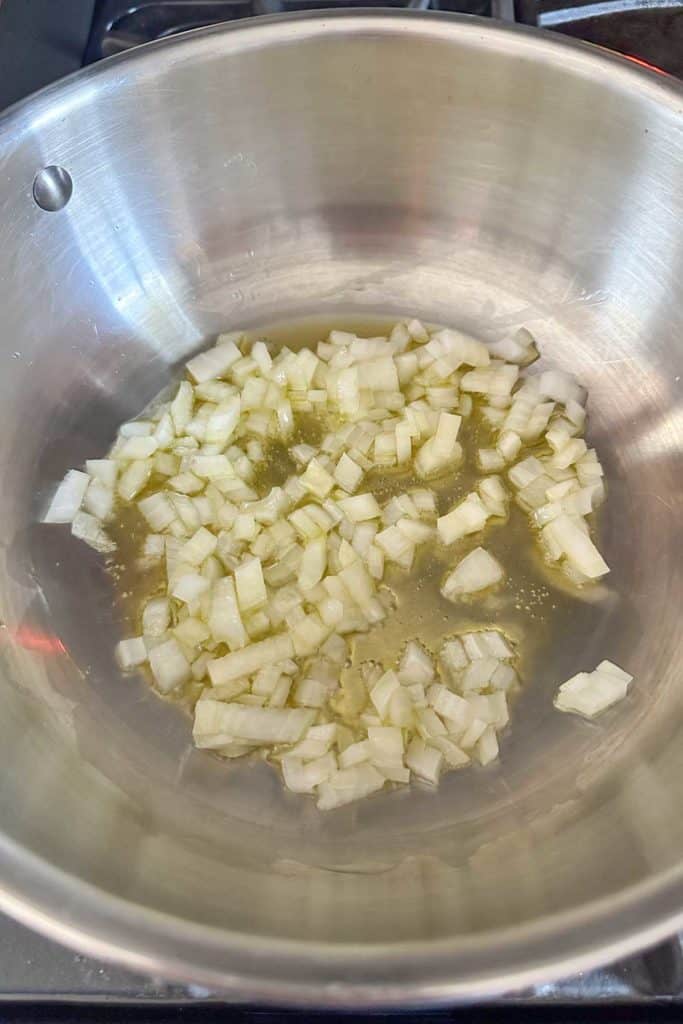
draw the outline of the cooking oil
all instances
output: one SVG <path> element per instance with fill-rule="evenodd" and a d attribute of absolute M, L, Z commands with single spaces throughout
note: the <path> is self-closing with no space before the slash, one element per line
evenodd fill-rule
<path fill-rule="evenodd" d="M 416 639 L 435 655 L 446 638 L 471 629 L 493 627 L 500 629 L 516 644 L 522 681 L 587 611 L 580 591 L 542 560 L 538 540 L 525 512 L 511 499 L 508 519 L 490 519 L 483 532 L 446 547 L 436 543 L 420 546 L 410 572 L 389 566 L 382 583 L 393 592 L 395 606 L 384 622 L 357 637 L 353 646 L 353 663 L 374 659 L 388 667 L 396 663 L 407 640 Z M 484 474 L 476 467 L 476 449 L 491 446 L 495 440 L 476 399 L 471 416 L 462 422 L 459 438 L 464 450 L 462 465 L 437 479 L 426 482 L 410 472 L 371 470 L 364 478 L 363 489 L 372 491 L 380 503 L 411 488 L 429 488 L 435 495 L 440 516 L 470 492 Z M 134 502 L 123 506 L 110 532 L 119 546 L 113 569 L 124 620 L 133 634 L 139 633 L 142 608 L 147 600 L 164 589 L 164 564 L 148 565 L 141 558 L 141 550 L 148 528 Z M 247 333 L 252 340 L 265 339 L 274 353 L 285 345 L 294 350 L 326 338 L 331 329 L 350 331 L 362 337 L 387 336 L 396 319 L 338 316 L 277 323 Z M 252 485 L 261 497 L 299 470 L 290 450 L 296 444 L 319 445 L 325 433 L 334 426 L 332 422 L 309 412 L 295 414 L 295 432 L 288 445 L 278 440 L 265 445 L 265 459 L 256 468 Z M 495 591 L 453 603 L 442 596 L 439 587 L 445 574 L 475 545 L 483 546 L 501 562 L 507 574 L 503 585 Z M 197 697 L 200 687 L 193 683 L 179 699 L 188 706 Z"/>

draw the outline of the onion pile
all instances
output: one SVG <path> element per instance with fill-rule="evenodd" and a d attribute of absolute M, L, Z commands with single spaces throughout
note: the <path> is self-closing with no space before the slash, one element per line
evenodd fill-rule
<path fill-rule="evenodd" d="M 409 572 L 422 545 L 453 549 L 450 568 L 440 585 L 446 600 L 474 602 L 505 580 L 505 567 L 475 540 L 486 526 L 505 525 L 511 497 L 503 471 L 538 537 L 546 558 L 580 586 L 610 571 L 591 537 L 586 518 L 605 498 L 601 464 L 583 439 L 585 393 L 568 374 L 555 370 L 521 375 L 520 369 L 538 356 L 527 330 L 491 346 L 452 329 L 431 330 L 414 320 L 396 323 L 388 337 L 366 338 L 335 329 L 316 349 L 278 350 L 238 332 L 220 336 L 214 347 L 192 358 L 176 395 L 143 418 L 123 425 L 109 456 L 67 473 L 48 506 L 45 523 L 70 523 L 73 534 L 106 555 L 116 548 L 106 528 L 123 506 L 135 504 L 148 528 L 142 551 L 143 565 L 163 568 L 163 590 L 150 595 L 141 612 L 141 634 L 118 643 L 117 658 L 124 671 L 149 664 L 155 687 L 164 695 L 190 691 L 195 699 L 194 744 L 229 758 L 259 750 L 281 765 L 285 785 L 296 793 L 314 793 L 321 810 L 339 806 L 414 776 L 435 785 L 443 771 L 476 761 L 486 765 L 498 755 L 497 733 L 508 723 L 508 698 L 519 686 L 514 647 L 501 631 L 488 628 L 447 639 L 435 655 L 410 639 L 397 665 L 355 661 L 353 640 L 390 616 L 395 598 L 384 581 L 389 568 Z M 464 457 L 459 431 L 477 407 L 491 430 L 493 443 L 476 454 L 483 475 L 474 489 L 441 516 L 429 481 L 458 473 Z M 297 469 L 280 486 L 258 487 L 258 475 L 274 444 L 285 445 Z M 372 487 L 378 471 L 425 481 L 381 503 Z M 294 443 L 299 415 L 315 416 L 326 432 L 319 444 Z"/>

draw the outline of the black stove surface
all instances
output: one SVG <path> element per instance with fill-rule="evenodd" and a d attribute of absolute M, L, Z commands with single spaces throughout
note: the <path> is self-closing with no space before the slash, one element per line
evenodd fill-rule
<path fill-rule="evenodd" d="M 356 0 L 271 0 L 97 0 L 92 25 L 85 54 L 85 62 L 89 63 L 143 42 L 164 37 L 191 28 L 224 22 L 248 16 L 339 6 L 418 6 L 431 9 L 496 17 L 551 29 L 605 46 L 644 60 L 673 74 L 683 75 L 683 5 L 677 0 L 511 0 L 413 0 Z"/>
<path fill-rule="evenodd" d="M 339 6 L 380 6 L 383 0 L 0 0 L 0 109 L 81 66 L 139 44 L 192 28 L 263 14 Z M 9 1021 L 43 1022 L 72 1021 L 177 1021 L 186 1024 L 228 1016 L 233 1024 L 272 1024 L 292 1017 L 309 1022 L 349 1019 L 341 1015 L 305 1013 L 226 1005 L 212 993 L 198 987 L 174 985 L 78 955 L 55 945 L 0 915 L 0 1024 Z M 680 936 L 647 952 L 604 969 L 588 972 L 561 982 L 534 987 L 478 1007 L 400 1014 L 402 1021 L 504 1021 L 622 1022 L 683 1021 L 683 960 Z M 683 77 L 683 0 L 384 0 L 383 6 L 414 6 L 494 17 L 558 31 L 608 47 Z M 353 1019 L 383 1022 L 400 1015 L 356 1014 Z"/>

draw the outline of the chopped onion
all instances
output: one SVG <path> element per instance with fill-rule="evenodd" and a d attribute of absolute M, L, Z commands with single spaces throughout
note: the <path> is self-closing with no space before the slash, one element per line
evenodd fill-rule
<path fill-rule="evenodd" d="M 504 577 L 504 572 L 502 567 L 495 558 L 482 548 L 478 547 L 459 562 L 453 571 L 447 575 L 442 584 L 441 591 L 444 596 L 450 600 L 455 600 L 460 596 L 485 590 L 501 581 Z"/>
<path fill-rule="evenodd" d="M 370 492 L 350 497 L 339 499 L 338 504 L 344 514 L 351 522 L 358 523 L 381 517 L 382 511 L 374 496 Z"/>
<path fill-rule="evenodd" d="M 45 523 L 71 523 L 78 512 L 90 483 L 90 478 L 87 474 L 77 470 L 69 470 L 58 487 L 42 520 Z"/>
<path fill-rule="evenodd" d="M 315 711 L 307 709 L 285 709 L 248 706 L 237 703 L 228 703 L 206 700 L 197 704 L 194 730 L 196 734 L 222 734 L 252 743 L 296 743 L 315 719 Z"/>
<path fill-rule="evenodd" d="M 73 536 L 83 541 L 98 552 L 106 554 L 116 550 L 116 544 L 108 535 L 97 518 L 86 512 L 76 512 L 71 524 L 71 531 Z"/>
<path fill-rule="evenodd" d="M 434 785 L 438 782 L 443 764 L 443 754 L 437 748 L 426 744 L 420 737 L 414 737 L 409 744 L 406 751 L 405 760 L 407 766 L 420 779 Z"/>
<path fill-rule="evenodd" d="M 625 697 L 633 677 L 609 661 L 603 661 L 590 673 L 580 672 L 561 685 L 555 697 L 555 705 L 558 710 L 577 713 L 589 718 L 597 715 Z"/>
<path fill-rule="evenodd" d="M 126 671 L 138 667 L 143 664 L 148 660 L 148 653 L 143 637 L 136 637 L 120 641 L 117 645 L 115 651 L 116 659 L 122 670 Z"/>
<path fill-rule="evenodd" d="M 446 515 L 437 519 L 437 529 L 440 541 L 445 544 L 450 544 L 469 534 L 477 532 L 483 528 L 489 516 L 489 512 L 477 493 L 471 493 L 458 505 Z"/>
<path fill-rule="evenodd" d="M 317 806 L 320 810 L 329 810 L 363 798 L 381 789 L 385 783 L 385 778 L 378 770 L 368 763 L 364 763 L 338 771 L 329 782 L 324 782 L 319 786 Z"/>
<path fill-rule="evenodd" d="M 398 667 L 398 677 L 401 683 L 406 684 L 418 683 L 424 685 L 431 683 L 435 675 L 435 668 L 432 659 L 423 647 L 415 641 L 409 641 L 405 648 Z"/>
<path fill-rule="evenodd" d="M 294 653 L 294 647 L 291 638 L 286 635 L 277 635 L 252 644 L 241 650 L 233 652 L 209 663 L 208 670 L 212 685 L 218 685 L 243 676 L 249 676 L 268 664 L 290 658 Z"/>
<path fill-rule="evenodd" d="M 199 383 L 220 377 L 241 357 L 241 353 L 235 344 L 234 340 L 229 339 L 204 352 L 200 353 L 188 361 L 187 366 L 188 371 L 198 384 Z"/>
<path fill-rule="evenodd" d="M 172 638 L 154 647 L 149 653 L 149 661 L 157 686 L 162 693 L 168 693 L 185 683 L 191 678 L 190 664 L 176 639 Z"/>
<path fill-rule="evenodd" d="M 88 486 L 83 503 L 85 510 L 101 521 L 105 521 L 111 517 L 113 510 L 115 499 L 114 491 L 100 480 L 94 478 Z"/>
<path fill-rule="evenodd" d="M 475 458 L 486 474 L 508 471 L 517 504 L 527 512 L 547 558 L 581 586 L 609 571 L 593 541 L 587 517 L 605 498 L 602 467 L 582 436 L 585 425 L 584 391 L 569 375 L 553 369 L 520 378 L 520 368 L 537 356 L 534 340 L 524 329 L 488 346 L 457 330 L 428 328 L 412 320 L 395 324 L 387 336 L 365 338 L 335 330 L 315 349 L 279 350 L 236 331 L 219 337 L 214 348 L 192 357 L 176 394 L 147 416 L 123 424 L 108 458 L 87 460 L 87 473 L 68 473 L 51 502 L 46 521 L 72 523 L 72 532 L 103 553 L 115 548 L 102 524 L 133 501 L 149 528 L 135 565 L 162 570 L 165 594 L 150 596 L 142 611 L 142 636 L 120 642 L 115 655 L 123 670 L 149 663 L 158 690 L 195 700 L 193 736 L 196 745 L 230 759 L 260 748 L 281 767 L 285 784 L 292 792 L 316 794 L 319 809 L 332 809 L 412 777 L 436 784 L 442 771 L 475 761 L 486 766 L 498 756 L 498 735 L 509 720 L 508 698 L 519 689 L 515 647 L 499 628 L 475 628 L 459 636 L 443 637 L 437 659 L 415 639 L 407 638 L 397 666 L 359 660 L 361 633 L 369 633 L 394 612 L 398 599 L 385 583 L 392 566 L 410 571 L 419 545 L 454 543 L 508 517 L 509 493 L 498 475 L 486 475 L 451 510 L 437 517 L 437 496 L 425 487 L 402 490 L 385 477 L 394 472 L 432 478 L 455 474 L 464 454 L 459 438 L 463 418 L 480 412 L 494 436 Z M 632 678 L 607 661 L 561 688 L 557 705 L 591 715 L 623 696 Z M 481 546 L 456 563 L 442 582 L 442 595 L 452 600 L 483 592 L 504 578 L 504 568 Z M 284 443 L 292 459 L 290 475 L 275 486 L 263 487 L 272 457 Z M 322 441 L 289 444 L 301 412 L 320 418 Z"/>
<path fill-rule="evenodd" d="M 105 458 L 107 459 L 98 459 L 86 460 L 86 470 L 89 476 L 98 480 L 108 488 L 113 489 L 115 485 L 118 473 L 118 463 L 113 459 Z"/>
<path fill-rule="evenodd" d="M 171 620 L 171 606 L 168 598 L 164 597 L 159 597 L 150 599 L 145 606 L 142 617 L 142 627 L 144 636 L 147 637 L 157 638 L 163 636 L 169 628 Z"/>
<path fill-rule="evenodd" d="M 267 602 L 267 593 L 260 559 L 252 557 L 241 563 L 235 570 L 234 577 L 238 603 L 242 613 L 258 609 Z"/>

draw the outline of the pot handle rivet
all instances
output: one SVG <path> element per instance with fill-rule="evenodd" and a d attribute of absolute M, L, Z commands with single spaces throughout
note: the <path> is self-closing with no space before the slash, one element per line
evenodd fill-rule
<path fill-rule="evenodd" d="M 56 212 L 64 208 L 71 198 L 73 191 L 73 181 L 68 171 L 57 165 L 50 165 L 39 171 L 34 178 L 32 192 L 35 203 L 43 210 L 49 212 Z"/>

